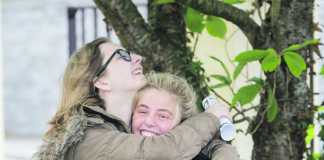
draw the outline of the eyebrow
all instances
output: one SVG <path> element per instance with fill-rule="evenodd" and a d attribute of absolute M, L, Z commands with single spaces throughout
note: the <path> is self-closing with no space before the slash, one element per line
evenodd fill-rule
<path fill-rule="evenodd" d="M 141 107 L 146 108 L 148 109 L 149 107 L 147 105 L 143 104 L 139 104 L 138 107 L 135 108 Z"/>
<path fill-rule="evenodd" d="M 166 112 L 172 115 L 174 114 L 170 111 L 166 109 L 158 109 L 158 111 Z M 144 108 L 149 109 L 150 107 L 144 104 L 139 104 L 137 108 L 139 107 L 143 107 Z"/>
<path fill-rule="evenodd" d="M 170 111 L 166 109 L 159 109 L 158 111 L 166 112 L 170 114 L 171 115 L 172 115 L 174 114 Z"/>

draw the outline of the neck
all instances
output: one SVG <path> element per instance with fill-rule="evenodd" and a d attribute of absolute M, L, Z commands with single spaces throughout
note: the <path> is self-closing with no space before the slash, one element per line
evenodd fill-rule
<path fill-rule="evenodd" d="M 113 92 L 115 93 L 110 92 L 101 97 L 106 97 L 104 98 L 106 110 L 108 113 L 118 117 L 119 118 L 129 125 L 132 112 L 132 103 L 135 92 L 128 93 L 122 92 Z"/>

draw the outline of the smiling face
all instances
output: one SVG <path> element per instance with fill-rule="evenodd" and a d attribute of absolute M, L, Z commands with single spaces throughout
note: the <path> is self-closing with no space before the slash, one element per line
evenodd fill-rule
<path fill-rule="evenodd" d="M 173 128 L 180 122 L 181 118 L 180 109 L 176 97 L 168 92 L 163 90 L 159 90 L 154 88 L 150 88 L 143 90 L 140 94 L 133 113 L 132 126 L 133 133 L 137 135 L 148 136 L 154 136 L 164 134 L 171 130 Z"/>
<path fill-rule="evenodd" d="M 95 84 L 97 88 L 106 91 L 135 91 L 137 90 L 145 84 L 145 76 L 143 75 L 142 58 L 141 56 L 133 53 L 131 53 L 130 56 L 131 57 L 130 61 L 125 60 L 120 54 L 115 54 L 115 55 L 107 66 L 107 67 L 100 77 L 99 80 L 100 83 Z M 123 47 L 110 43 L 104 43 L 99 46 L 101 52 L 104 58 L 103 59 L 102 65 L 112 56 L 115 51 Z"/>

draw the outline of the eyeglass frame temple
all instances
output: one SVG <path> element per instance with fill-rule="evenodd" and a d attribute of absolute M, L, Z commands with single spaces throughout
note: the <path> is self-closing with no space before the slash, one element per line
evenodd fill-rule
<path fill-rule="evenodd" d="M 96 71 L 95 77 L 95 80 L 100 77 L 100 76 L 104 71 L 107 67 L 110 62 L 113 58 L 118 52 L 120 49 L 119 49 L 114 52 L 113 53 L 112 57 L 111 55 L 110 57 L 106 62 L 100 69 L 97 73 Z"/>

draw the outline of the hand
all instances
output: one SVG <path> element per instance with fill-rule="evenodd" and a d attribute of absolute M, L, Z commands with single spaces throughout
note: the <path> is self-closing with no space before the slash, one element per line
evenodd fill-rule
<path fill-rule="evenodd" d="M 230 117 L 230 115 L 228 107 L 227 107 L 218 101 L 217 101 L 216 97 L 210 96 L 209 96 L 205 98 L 202 103 L 204 108 L 205 108 L 205 111 L 213 114 L 219 119 L 220 123 L 220 137 L 225 141 L 230 141 L 234 139 L 236 131 L 235 126 L 234 126 Z"/>
<path fill-rule="evenodd" d="M 222 117 L 228 117 L 226 118 L 231 119 L 230 116 L 231 118 L 229 111 L 229 110 L 225 105 L 219 104 L 218 105 L 214 105 L 207 108 L 208 109 L 204 111 L 210 113 L 211 113 L 215 115 L 216 117 L 220 119 Z"/>
<path fill-rule="evenodd" d="M 214 114 L 217 118 L 222 119 L 220 118 L 225 117 L 231 120 L 229 110 L 230 109 L 223 104 L 218 101 L 215 97 L 210 96 L 206 98 L 205 98 L 203 102 L 203 105 L 206 110 L 204 111 L 206 112 Z"/>

